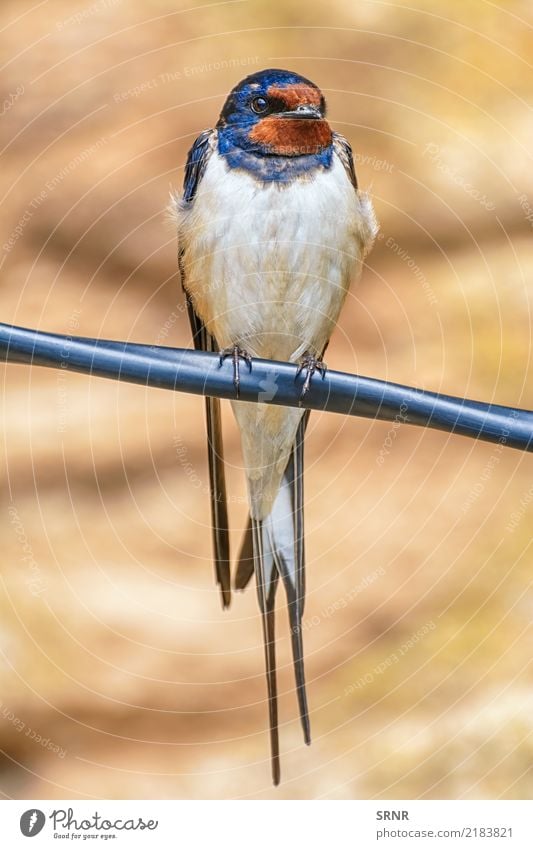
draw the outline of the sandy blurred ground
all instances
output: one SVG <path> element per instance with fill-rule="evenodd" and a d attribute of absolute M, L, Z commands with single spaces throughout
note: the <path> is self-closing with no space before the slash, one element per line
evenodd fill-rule
<path fill-rule="evenodd" d="M 229 613 L 222 614 L 212 576 L 201 400 L 54 371 L 12 366 L 3 369 L 0 640 L 0 791 L 10 798 L 272 798 L 530 798 L 533 793 L 533 720 L 531 519 L 533 514 L 531 460 L 518 452 L 440 433 L 314 414 L 307 444 L 308 594 L 305 637 L 314 744 L 303 747 L 296 715 L 285 614 L 279 616 L 283 784 L 270 788 L 261 634 L 254 592 L 236 596 Z M 214 124 L 226 92 L 243 76 L 262 67 L 288 67 L 313 78 L 326 92 L 331 122 L 355 147 L 359 182 L 372 191 L 383 231 L 359 288 L 351 293 L 327 357 L 329 366 L 460 395 L 531 408 L 532 177 L 532 21 L 530 3 L 440 2 L 238 2 L 198 4 L 132 0 L 33 3 L 4 0 L 1 11 L 1 320 L 58 332 L 185 346 L 190 338 L 178 288 L 174 234 L 164 218 L 169 189 L 180 186 L 185 153 L 199 131 Z M 245 517 L 238 436 L 229 414 L 226 427 L 236 548 Z"/>

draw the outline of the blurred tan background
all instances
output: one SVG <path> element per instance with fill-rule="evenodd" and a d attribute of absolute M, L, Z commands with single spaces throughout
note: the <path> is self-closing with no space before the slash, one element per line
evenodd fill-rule
<path fill-rule="evenodd" d="M 284 612 L 279 617 L 283 784 L 275 791 L 270 785 L 263 657 L 255 591 L 236 596 L 229 612 L 222 614 L 212 574 L 202 400 L 51 370 L 3 367 L 0 641 L 0 791 L 8 798 L 126 797 L 201 798 L 530 798 L 533 793 L 533 600 L 530 550 L 533 490 L 529 455 L 436 432 L 315 413 L 308 431 L 306 488 L 308 580 L 305 639 L 314 742 L 309 750 L 301 742 Z M 208 4 L 131 0 L 31 3 L 3 0 L 1 12 L 1 321 L 53 331 L 178 346 L 190 344 L 177 276 L 175 236 L 164 215 L 170 188 L 181 186 L 185 155 L 197 133 L 215 122 L 226 93 L 240 78 L 263 67 L 287 67 L 314 79 L 326 93 L 331 122 L 354 146 L 360 185 L 371 190 L 383 230 L 358 289 L 352 291 L 327 356 L 330 367 L 478 399 L 533 408 L 530 310 L 533 274 L 532 93 L 533 22 L 530 3 L 329 1 L 257 0 Z M 228 413 L 226 430 L 236 549 L 246 514 L 237 431 Z"/>

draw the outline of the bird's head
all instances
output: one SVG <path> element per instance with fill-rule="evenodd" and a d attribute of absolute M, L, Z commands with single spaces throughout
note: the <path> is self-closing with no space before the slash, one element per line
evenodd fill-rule
<path fill-rule="evenodd" d="M 243 79 L 230 93 L 223 107 L 217 126 L 222 153 L 236 147 L 258 155 L 292 157 L 319 154 L 331 146 L 332 132 L 325 118 L 325 100 L 319 88 L 309 80 L 295 73 L 283 70 L 269 69 L 258 72 Z"/>

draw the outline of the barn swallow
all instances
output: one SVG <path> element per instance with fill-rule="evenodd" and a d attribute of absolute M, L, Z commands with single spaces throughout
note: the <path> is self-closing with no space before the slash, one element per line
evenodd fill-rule
<path fill-rule="evenodd" d="M 179 263 L 195 347 L 220 353 L 221 361 L 231 356 L 237 393 L 242 368 L 251 368 L 253 357 L 293 362 L 305 373 L 302 392 L 307 392 L 314 374 L 326 370 L 322 359 L 352 280 L 357 279 L 379 228 L 369 196 L 358 190 L 351 147 L 343 136 L 332 130 L 327 120 L 324 96 L 315 84 L 296 73 L 270 68 L 246 77 L 229 93 L 215 128 L 201 132 L 188 153 L 182 198 L 173 197 L 173 211 L 177 220 Z M 303 500 L 303 441 L 309 414 L 302 408 L 287 408 L 260 403 L 255 405 L 238 401 L 231 402 L 240 432 L 247 483 L 250 515 L 236 571 L 235 589 L 243 589 L 255 572 L 265 651 L 273 782 L 279 784 L 280 768 L 274 622 L 275 595 L 280 578 L 287 597 L 297 697 L 305 742 L 310 743 L 309 711 L 306 698 L 301 627 L 305 592 Z M 215 568 L 224 608 L 229 605 L 231 593 L 228 519 L 219 400 L 207 398 L 206 413 Z"/>

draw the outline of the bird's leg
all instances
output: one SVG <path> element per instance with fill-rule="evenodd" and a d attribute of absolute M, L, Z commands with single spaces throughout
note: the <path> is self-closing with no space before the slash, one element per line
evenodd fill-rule
<path fill-rule="evenodd" d="M 250 372 L 252 369 L 252 362 L 251 357 L 245 349 L 241 348 L 237 343 L 220 351 L 219 358 L 220 367 L 226 358 L 231 357 L 233 364 L 233 370 L 234 374 L 233 381 L 237 396 L 239 398 L 240 382 L 240 360 L 243 359 L 246 363 Z"/>
<path fill-rule="evenodd" d="M 307 352 L 302 358 L 299 363 L 295 377 L 295 381 L 303 371 L 306 370 L 306 374 L 301 393 L 301 400 L 306 395 L 310 388 L 311 380 L 315 372 L 319 372 L 323 380 L 327 371 L 327 367 L 323 360 Z"/>

